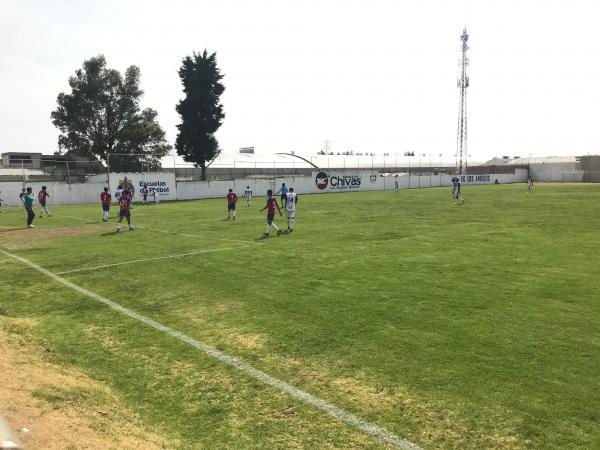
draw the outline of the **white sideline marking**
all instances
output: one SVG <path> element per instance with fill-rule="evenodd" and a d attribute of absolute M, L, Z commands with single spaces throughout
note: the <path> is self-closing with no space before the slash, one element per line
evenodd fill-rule
<path fill-rule="evenodd" d="M 159 230 L 143 226 L 136 225 L 135 228 L 143 229 L 151 231 L 159 231 L 157 232 L 173 235 L 178 235 L 186 237 L 190 237 L 211 240 L 231 242 L 251 244 L 258 245 L 263 245 L 263 242 L 257 242 L 246 240 L 240 240 L 223 238 L 211 237 L 182 233 L 173 231 Z M 64 217 L 87 222 L 90 223 L 104 223 L 100 221 L 96 221 L 88 219 L 71 216 L 62 215 Z"/>
<path fill-rule="evenodd" d="M 86 296 L 102 303 L 122 314 L 145 324 L 154 329 L 171 336 L 201 351 L 225 364 L 236 368 L 248 375 L 268 385 L 288 394 L 292 397 L 315 407 L 335 418 L 357 429 L 382 440 L 396 448 L 404 450 L 422 450 L 420 447 L 383 428 L 373 424 L 361 418 L 315 396 L 267 374 L 198 340 L 192 338 L 176 330 L 151 319 L 69 281 L 26 259 L 0 249 L 1 254 L 15 259 L 62 284 Z"/>
<path fill-rule="evenodd" d="M 135 260 L 121 262 L 102 265 L 92 267 L 88 267 L 66 271 L 59 272 L 55 272 L 56 275 L 61 275 L 80 272 L 99 269 L 123 265 L 132 264 L 140 262 L 152 261 L 156 260 L 178 258 L 188 256 L 201 254 L 206 253 L 222 251 L 229 250 L 233 250 L 233 247 L 223 247 L 225 248 L 210 249 L 186 253 L 147 258 Z M 0 263 L 2 263 L 1 259 Z"/>

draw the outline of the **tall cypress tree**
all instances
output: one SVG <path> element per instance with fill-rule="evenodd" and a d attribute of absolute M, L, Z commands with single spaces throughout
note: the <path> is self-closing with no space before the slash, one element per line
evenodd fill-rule
<path fill-rule="evenodd" d="M 219 100 L 226 87 L 219 81 L 224 78 L 216 64 L 216 53 L 208 54 L 206 50 L 201 54 L 194 53 L 184 58 L 178 73 L 182 82 L 185 98 L 177 104 L 176 109 L 181 117 L 181 124 L 177 125 L 179 131 L 177 136 L 175 145 L 178 155 L 182 156 L 185 161 L 190 162 L 202 169 L 202 179 L 206 180 L 206 169 L 220 153 L 219 144 L 214 134 L 222 124 L 224 118 L 223 107 Z"/>

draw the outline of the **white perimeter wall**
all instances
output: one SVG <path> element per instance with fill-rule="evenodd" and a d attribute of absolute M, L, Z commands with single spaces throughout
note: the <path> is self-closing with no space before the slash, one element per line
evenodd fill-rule
<path fill-rule="evenodd" d="M 133 181 L 136 191 L 136 199 L 140 200 L 139 191 L 144 182 L 156 187 L 160 200 L 187 200 L 205 198 L 225 197 L 231 187 L 241 198 L 245 189 L 249 184 L 255 196 L 264 196 L 268 188 L 276 192 L 283 182 L 300 194 L 388 190 L 394 189 L 395 180 L 398 180 L 400 189 L 451 186 L 451 177 L 446 174 L 430 175 L 407 174 L 397 177 L 384 177 L 365 171 L 359 172 L 325 172 L 328 180 L 326 189 L 318 189 L 315 180 L 318 172 L 313 173 L 312 177 L 290 176 L 274 180 L 252 179 L 238 179 L 234 181 L 188 182 L 175 182 L 175 177 L 173 173 L 127 174 L 110 173 L 111 193 L 115 192 L 118 182 L 126 177 Z M 106 175 L 91 176 L 87 183 L 68 184 L 63 182 L 26 183 L 31 186 L 36 197 L 43 183 L 50 194 L 49 204 L 68 204 L 99 203 L 99 196 L 106 184 Z M 468 175 L 462 181 L 463 187 L 473 184 L 493 184 L 497 178 L 501 184 L 525 182 L 528 175 L 527 169 L 516 169 L 514 174 Z M 23 187 L 22 182 L 1 182 L 0 187 L 0 197 L 5 205 L 16 206 L 20 204 L 18 197 Z"/>
<path fill-rule="evenodd" d="M 577 167 L 578 163 L 574 162 L 570 163 L 553 163 L 549 164 L 539 163 L 533 163 L 529 165 L 529 171 L 534 181 L 545 182 L 582 182 L 584 178 L 584 171 L 578 170 Z"/>

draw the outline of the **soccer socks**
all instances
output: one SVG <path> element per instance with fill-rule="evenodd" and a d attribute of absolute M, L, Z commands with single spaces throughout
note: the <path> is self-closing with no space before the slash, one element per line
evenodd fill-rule
<path fill-rule="evenodd" d="M 270 223 L 272 224 L 267 224 L 266 229 L 265 235 L 269 235 L 270 231 L 270 227 L 273 226 L 273 228 L 277 231 L 278 235 L 281 231 L 279 227 L 274 223 Z"/>
<path fill-rule="evenodd" d="M 234 209 L 233 214 L 233 220 L 236 220 L 236 212 Z"/>

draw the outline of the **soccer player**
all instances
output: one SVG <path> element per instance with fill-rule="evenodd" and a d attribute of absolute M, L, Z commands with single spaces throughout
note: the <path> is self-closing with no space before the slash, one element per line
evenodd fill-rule
<path fill-rule="evenodd" d="M 531 176 L 528 176 L 527 185 L 528 183 L 528 192 L 532 192 L 533 185 L 533 181 Z"/>
<path fill-rule="evenodd" d="M 110 205 L 112 197 L 109 191 L 108 187 L 105 187 L 103 192 L 101 193 L 100 198 L 102 206 L 103 213 L 103 217 L 102 220 L 107 223 L 109 216 Z"/>
<path fill-rule="evenodd" d="M 141 192 L 142 196 L 142 203 L 146 205 L 149 191 L 146 183 L 144 183 L 144 184 L 140 192 Z"/>
<path fill-rule="evenodd" d="M 228 220 L 231 220 L 231 215 L 233 215 L 233 219 L 235 222 L 236 218 L 236 210 L 237 194 L 234 193 L 232 189 L 229 189 L 229 193 L 227 194 L 228 210 Z"/>
<path fill-rule="evenodd" d="M 464 203 L 464 199 L 461 196 L 461 183 L 458 177 L 456 177 L 455 180 L 454 197 L 456 204 L 459 204 Z"/>
<path fill-rule="evenodd" d="M 127 196 L 129 204 L 130 209 L 133 208 L 134 189 L 132 184 L 131 181 L 128 185 L 129 187 L 124 190 L 124 194 L 125 196 L 125 191 L 127 191 Z"/>
<path fill-rule="evenodd" d="M 35 198 L 32 192 L 32 188 L 28 187 L 25 193 L 20 196 L 22 199 L 23 205 L 27 213 L 27 228 L 34 228 L 34 225 L 32 223 L 35 217 L 33 209 L 33 203 Z"/>
<path fill-rule="evenodd" d="M 131 205 L 130 200 L 131 198 L 127 189 L 123 190 L 123 194 L 119 200 L 119 215 L 117 225 L 116 232 L 120 232 L 120 226 L 124 216 L 127 220 L 129 231 L 134 229 L 131 223 L 130 211 Z"/>
<path fill-rule="evenodd" d="M 288 232 L 292 232 L 295 223 L 296 207 L 298 200 L 297 194 L 295 193 L 293 188 L 290 188 L 287 196 L 286 209 L 286 213 Z"/>
<path fill-rule="evenodd" d="M 265 236 L 269 236 L 270 231 L 270 227 L 273 226 L 277 232 L 277 236 L 282 232 L 277 225 L 273 221 L 274 216 L 276 208 L 280 216 L 282 215 L 280 208 L 275 197 L 273 197 L 273 192 L 270 188 L 267 192 L 267 198 L 265 207 L 260 210 L 261 212 L 267 209 L 267 225 L 266 229 Z"/>
<path fill-rule="evenodd" d="M 251 207 L 252 195 L 253 193 L 251 188 L 249 187 L 251 186 L 247 186 L 245 191 L 244 192 L 244 196 L 247 202 L 247 206 Z"/>
<path fill-rule="evenodd" d="M 399 193 L 399 188 L 398 175 L 395 175 L 394 195 L 400 194 Z"/>
<path fill-rule="evenodd" d="M 119 183 L 117 189 L 115 193 L 115 198 L 117 202 L 119 202 L 123 194 L 123 184 L 121 183 Z"/>
<path fill-rule="evenodd" d="M 26 193 L 26 189 L 24 187 L 19 195 L 19 199 L 21 203 L 21 206 L 25 209 L 24 197 Z"/>
<path fill-rule="evenodd" d="M 274 194 L 276 195 L 280 193 L 281 193 L 281 201 L 282 207 L 284 207 L 287 200 L 287 197 L 288 189 L 285 184 L 283 182 L 281 188 Z"/>
<path fill-rule="evenodd" d="M 47 198 L 50 197 L 49 192 L 48 194 L 46 186 L 42 186 L 42 190 L 38 193 L 38 200 L 41 206 L 40 219 L 45 211 L 48 216 L 52 217 L 52 214 L 48 211 L 47 204 Z"/>
<path fill-rule="evenodd" d="M 133 200 L 135 193 L 135 189 L 132 181 L 130 179 L 129 181 L 127 177 L 124 177 L 123 184 L 123 189 L 128 191 L 129 205 L 130 209 L 134 208 L 133 207 Z"/>
<path fill-rule="evenodd" d="M 157 204 L 159 203 L 159 199 L 155 189 L 154 188 L 150 188 L 150 195 L 152 198 L 155 204 Z"/>

